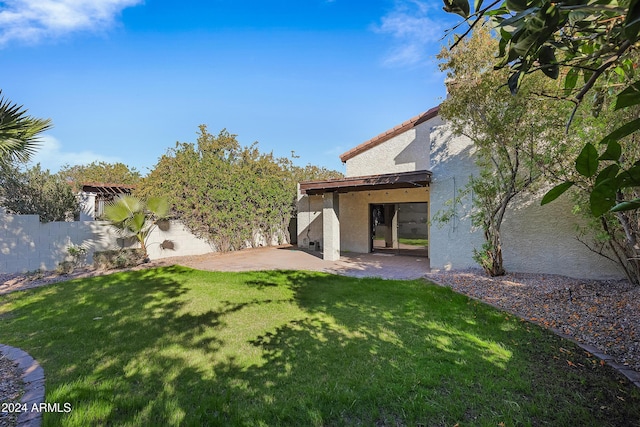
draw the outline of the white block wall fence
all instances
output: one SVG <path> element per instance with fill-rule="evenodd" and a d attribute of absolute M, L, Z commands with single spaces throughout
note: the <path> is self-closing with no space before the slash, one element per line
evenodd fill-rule
<path fill-rule="evenodd" d="M 107 222 L 97 221 L 55 222 L 41 223 L 37 215 L 9 215 L 0 210 L 0 273 L 19 273 L 37 270 L 55 270 L 60 262 L 71 259 L 67 250 L 71 245 L 84 247 L 87 251 L 86 262 L 90 264 L 94 252 L 121 248 L 121 241 L 113 229 Z M 208 242 L 193 235 L 178 221 L 171 221 L 170 226 L 166 232 L 156 228 L 149 237 L 148 250 L 151 260 L 173 256 L 196 255 L 213 252 L 214 248 Z M 166 240 L 173 241 L 173 249 L 162 249 L 161 243 Z"/>

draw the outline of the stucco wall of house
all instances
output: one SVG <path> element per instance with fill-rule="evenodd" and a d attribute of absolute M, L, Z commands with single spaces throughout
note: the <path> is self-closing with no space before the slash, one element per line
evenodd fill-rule
<path fill-rule="evenodd" d="M 351 192 L 340 195 L 340 210 L 339 214 L 341 243 L 341 250 L 346 251 L 360 253 L 369 253 L 370 237 L 371 232 L 370 228 L 369 208 L 370 204 L 386 204 L 412 202 L 429 202 L 429 187 L 419 188 Z"/>
<path fill-rule="evenodd" d="M 340 194 L 339 210 L 341 250 L 362 253 L 369 251 L 370 222 L 369 204 L 413 202 L 428 202 L 430 223 L 429 228 L 429 254 L 431 268 L 435 270 L 456 270 L 479 267 L 473 259 L 473 249 L 482 247 L 483 231 L 473 227 L 471 219 L 473 193 L 460 197 L 471 176 L 479 173 L 474 158 L 474 146 L 468 138 L 453 136 L 448 125 L 437 117 L 364 152 L 347 161 L 347 176 L 358 176 L 420 170 L 431 170 L 433 179 L 428 189 L 382 190 Z M 539 206 L 540 194 L 533 196 L 522 196 L 513 200 L 504 220 L 502 228 L 504 265 L 507 271 L 557 274 L 586 279 L 624 278 L 623 274 L 614 263 L 592 252 L 576 239 L 576 224 L 581 220 L 572 215 L 569 199 L 562 198 L 546 206 Z M 301 196 L 298 203 L 299 245 L 307 248 L 309 241 L 322 241 L 322 196 Z M 442 223 L 434 219 L 445 214 L 450 218 Z"/>
<path fill-rule="evenodd" d="M 600 279 L 623 278 L 622 272 L 609 260 L 592 252 L 576 239 L 576 226 L 581 219 L 571 214 L 571 203 L 565 196 L 548 205 L 540 206 L 541 193 L 536 195 L 522 195 L 512 200 L 502 224 L 503 258 L 505 269 L 511 272 L 522 272 L 556 274 L 585 279 Z M 468 138 L 452 136 L 447 125 L 443 124 L 433 129 L 431 152 L 431 166 L 432 176 L 431 191 L 430 264 L 432 269 L 463 269 L 478 266 L 473 259 L 473 248 L 480 248 L 483 242 L 482 230 L 475 230 L 471 223 L 472 194 L 464 197 L 454 207 L 450 202 L 467 184 L 470 176 L 478 171 L 473 158 L 473 146 Z M 446 224 L 432 220 L 439 212 L 454 213 Z"/>
<path fill-rule="evenodd" d="M 429 168 L 432 172 L 432 180 L 430 188 L 430 236 L 429 240 L 430 254 L 430 265 L 433 270 L 442 270 L 463 269 L 477 266 L 473 258 L 473 247 L 480 247 L 482 243 L 482 233 L 472 227 L 470 215 L 472 203 L 471 195 L 460 197 L 471 176 L 478 172 L 473 158 L 474 150 L 470 140 L 464 137 L 457 137 L 452 134 L 449 126 L 441 122 L 432 128 L 431 143 L 431 163 Z M 434 217 L 438 217 L 445 212 L 450 218 L 448 222 L 435 221 Z M 459 202 L 454 205 L 451 201 L 457 198 Z"/>
<path fill-rule="evenodd" d="M 503 250 L 503 259 L 505 267 L 508 271 L 555 274 L 578 278 L 609 279 L 625 278 L 623 272 L 611 261 L 591 251 L 576 239 L 576 225 L 582 220 L 571 213 L 572 207 L 569 197 L 563 196 L 552 203 L 540 207 L 540 203 L 543 193 L 535 195 L 522 195 L 512 200 L 512 207 L 505 215 L 502 226 Z"/>
<path fill-rule="evenodd" d="M 365 151 L 346 161 L 346 176 L 350 177 L 423 170 L 429 169 L 429 152 L 431 128 L 442 122 L 438 116 L 420 124 L 403 133 Z"/>

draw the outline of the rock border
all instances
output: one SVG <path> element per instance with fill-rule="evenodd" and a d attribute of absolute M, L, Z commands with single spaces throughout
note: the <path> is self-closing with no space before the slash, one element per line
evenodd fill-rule
<path fill-rule="evenodd" d="M 24 384 L 24 393 L 21 399 L 20 404 L 26 404 L 29 409 L 34 404 L 39 405 L 45 402 L 45 379 L 44 370 L 37 361 L 26 352 L 18 348 L 7 345 L 0 344 L 0 352 L 10 360 L 17 364 L 22 373 L 21 378 Z M 17 427 L 40 427 L 42 423 L 42 415 L 40 411 L 27 411 L 20 413 L 17 419 Z"/>

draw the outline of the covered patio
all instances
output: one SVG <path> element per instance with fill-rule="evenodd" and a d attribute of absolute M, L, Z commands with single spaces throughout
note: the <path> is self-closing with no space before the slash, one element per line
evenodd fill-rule
<path fill-rule="evenodd" d="M 349 245 L 352 240 L 358 242 L 349 246 L 359 248 L 355 252 L 367 253 L 374 251 L 373 237 L 378 226 L 385 231 L 383 248 L 400 249 L 398 234 L 399 204 L 423 203 L 425 207 L 424 227 L 426 231 L 428 215 L 426 204 L 428 200 L 428 188 L 431 181 L 431 172 L 426 170 L 386 174 L 361 176 L 330 180 L 300 182 L 299 187 L 300 198 L 306 197 L 309 203 L 308 211 L 312 212 L 311 197 L 315 197 L 317 205 L 320 197 L 322 201 L 321 213 L 314 218 L 321 220 L 322 236 L 322 248 L 323 260 L 336 261 L 340 259 L 343 239 Z M 384 209 L 384 214 L 377 214 L 376 209 Z M 384 219 L 384 223 L 377 221 L 376 215 Z M 425 252 L 422 256 L 429 255 L 425 246 Z M 311 214 L 307 226 L 312 223 Z M 309 244 L 314 243 L 309 237 Z M 346 227 L 342 233 L 341 227 Z"/>

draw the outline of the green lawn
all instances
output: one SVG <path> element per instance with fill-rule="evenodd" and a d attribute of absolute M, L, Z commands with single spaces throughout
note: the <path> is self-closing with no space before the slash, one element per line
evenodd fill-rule
<path fill-rule="evenodd" d="M 428 246 L 428 239 L 408 238 L 399 238 L 398 241 L 403 244 L 409 245 L 420 246 Z"/>
<path fill-rule="evenodd" d="M 398 242 L 403 244 L 417 246 L 428 246 L 428 239 L 410 238 L 398 238 Z M 379 236 L 374 238 L 374 240 L 385 240 L 385 238 L 383 237 L 379 237 Z"/>
<path fill-rule="evenodd" d="M 97 425 L 140 426 L 180 425 L 363 426 L 485 426 L 640 425 L 640 393 L 631 384 L 575 346 L 539 328 L 448 290 L 419 281 L 391 281 L 351 278 L 307 272 L 212 273 L 177 267 L 169 267 L 72 281 L 0 297 L 0 342 L 25 349 L 43 365 L 46 373 L 46 402 L 72 403 L 71 414 L 45 413 L 44 425 L 86 426 Z"/>

